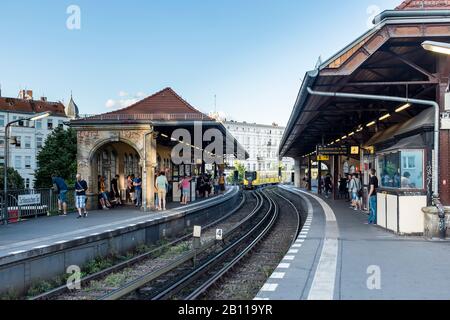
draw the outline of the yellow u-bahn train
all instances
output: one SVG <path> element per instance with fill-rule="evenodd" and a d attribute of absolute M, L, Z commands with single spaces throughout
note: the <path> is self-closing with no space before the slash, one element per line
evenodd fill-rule
<path fill-rule="evenodd" d="M 251 190 L 261 187 L 266 186 L 272 185 L 276 185 L 280 183 L 281 179 L 278 172 L 263 172 L 253 171 L 245 172 L 244 182 L 243 185 L 244 189 Z"/>

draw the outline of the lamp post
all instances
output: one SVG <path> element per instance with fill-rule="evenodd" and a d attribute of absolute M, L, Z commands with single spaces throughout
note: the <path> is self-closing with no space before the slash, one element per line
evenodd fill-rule
<path fill-rule="evenodd" d="M 6 225 L 8 222 L 8 200 L 7 191 L 8 185 L 7 176 L 9 157 L 9 130 L 12 125 L 21 121 L 34 121 L 42 119 L 51 115 L 48 111 L 43 113 L 39 113 L 32 117 L 21 119 L 15 120 L 8 123 L 5 127 L 5 142 L 4 165 L 4 193 L 3 191 L 4 196 L 3 211 L 4 224 Z"/>

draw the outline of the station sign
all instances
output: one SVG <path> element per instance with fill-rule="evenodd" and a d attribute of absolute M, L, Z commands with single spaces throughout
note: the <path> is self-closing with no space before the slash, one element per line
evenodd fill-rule
<path fill-rule="evenodd" d="M 217 229 L 216 232 L 216 240 L 218 241 L 222 241 L 223 239 L 223 229 Z"/>
<path fill-rule="evenodd" d="M 333 155 L 348 155 L 349 153 L 348 147 L 346 146 L 319 146 L 321 145 L 317 146 L 317 154 L 322 155 L 330 156 Z"/>
<path fill-rule="evenodd" d="M 19 195 L 18 198 L 18 206 L 23 206 L 40 204 L 41 202 L 41 194 L 29 194 L 25 195 Z"/>
<path fill-rule="evenodd" d="M 201 226 L 194 226 L 193 235 L 194 238 L 201 238 L 202 228 Z"/>
<path fill-rule="evenodd" d="M 320 155 L 318 156 L 317 157 L 317 161 L 328 161 L 330 160 L 330 156 L 326 155 Z"/>
<path fill-rule="evenodd" d="M 350 148 L 351 152 L 350 150 L 351 155 L 359 155 L 360 153 L 360 147 L 358 146 L 351 146 Z"/>

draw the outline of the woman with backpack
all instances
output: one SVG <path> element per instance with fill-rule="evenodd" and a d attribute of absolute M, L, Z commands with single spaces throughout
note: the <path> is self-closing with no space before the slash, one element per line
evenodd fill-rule
<path fill-rule="evenodd" d="M 350 189 L 352 193 L 352 206 L 355 211 L 360 210 L 361 208 L 362 188 L 362 184 L 360 179 L 359 178 L 358 174 L 353 174 L 350 183 Z"/>

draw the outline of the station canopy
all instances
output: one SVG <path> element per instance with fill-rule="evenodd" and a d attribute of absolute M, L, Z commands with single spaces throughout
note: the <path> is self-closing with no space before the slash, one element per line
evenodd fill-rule
<path fill-rule="evenodd" d="M 158 143 L 168 146 L 173 146 L 178 143 L 170 139 L 174 130 L 179 129 L 185 129 L 189 131 L 192 137 L 192 145 L 194 141 L 195 126 L 201 124 L 202 128 L 202 136 L 209 129 L 217 129 L 223 134 L 224 151 L 225 153 L 227 144 L 234 146 L 233 151 L 235 156 L 244 155 L 248 159 L 248 154 L 235 138 L 228 131 L 222 123 L 206 115 L 195 108 L 186 101 L 171 88 L 168 87 L 126 108 L 99 115 L 87 116 L 71 121 L 71 126 L 113 126 L 143 124 L 151 124 L 158 135 Z M 203 148 L 210 142 L 203 142 Z"/>
<path fill-rule="evenodd" d="M 424 50 L 421 44 L 426 40 L 450 42 L 450 1 L 406 1 L 395 10 L 385 11 L 375 18 L 377 25 L 325 62 L 319 62 L 316 69 L 306 73 L 284 136 L 280 148 L 280 157 L 303 157 L 316 150 L 316 146 L 322 144 L 335 144 L 364 145 L 376 132 L 384 130 L 394 125 L 405 122 L 421 113 L 427 107 L 416 105 L 404 109 L 400 112 L 396 112 L 402 105 L 398 103 L 370 100 L 361 100 L 336 97 L 313 96 L 308 92 L 308 88 L 317 91 L 365 94 L 404 97 L 436 101 L 437 89 L 440 82 L 438 73 L 439 55 Z M 379 120 L 388 114 L 391 116 Z M 368 126 L 374 120 L 376 124 Z"/>

